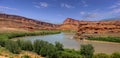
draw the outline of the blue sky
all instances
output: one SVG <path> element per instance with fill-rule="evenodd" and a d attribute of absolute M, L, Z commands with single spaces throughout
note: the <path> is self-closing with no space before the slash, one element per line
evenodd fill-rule
<path fill-rule="evenodd" d="M 69 17 L 72 18 L 79 20 L 90 20 L 94 21 L 104 19 L 118 17 L 120 17 L 120 0 L 0 0 L 0 12 L 5 13 L 11 14 L 18 15 L 26 17 L 31 18 L 42 21 L 53 23 L 62 23 L 65 19 Z"/>

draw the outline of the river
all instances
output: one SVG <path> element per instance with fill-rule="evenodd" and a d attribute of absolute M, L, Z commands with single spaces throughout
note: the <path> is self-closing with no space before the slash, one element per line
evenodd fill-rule
<path fill-rule="evenodd" d="M 64 46 L 64 48 L 68 48 L 78 50 L 80 49 L 80 45 L 85 44 L 92 44 L 95 50 L 95 53 L 105 53 L 110 54 L 114 52 L 120 52 L 120 43 L 116 43 L 106 42 L 96 41 L 92 41 L 86 40 L 88 41 L 84 40 L 86 41 L 82 41 L 74 39 L 73 38 L 74 34 L 72 33 L 62 33 L 58 34 L 51 35 L 37 36 L 33 36 L 23 37 L 19 39 L 29 40 L 33 42 L 34 41 L 38 39 L 41 40 L 47 41 L 54 44 L 56 41 L 57 41 L 63 44 Z"/>

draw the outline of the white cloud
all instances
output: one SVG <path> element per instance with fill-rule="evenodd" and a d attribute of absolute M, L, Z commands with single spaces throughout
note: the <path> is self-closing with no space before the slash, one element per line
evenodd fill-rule
<path fill-rule="evenodd" d="M 48 7 L 48 3 L 44 2 L 40 2 L 39 5 L 43 7 Z"/>
<path fill-rule="evenodd" d="M 117 2 L 109 7 L 111 10 L 110 12 L 109 10 L 109 14 L 116 14 L 120 13 L 120 1 L 117 1 Z"/>
<path fill-rule="evenodd" d="M 87 14 L 83 17 L 88 18 L 94 18 L 98 17 L 98 14 L 96 13 L 89 13 L 91 14 Z"/>
<path fill-rule="evenodd" d="M 12 10 L 18 10 L 18 9 L 5 6 L 0 6 L 0 8 Z"/>
<path fill-rule="evenodd" d="M 87 7 L 88 5 L 86 2 L 86 1 L 81 0 L 82 3 L 84 7 Z"/>
<path fill-rule="evenodd" d="M 112 13 L 116 13 L 114 14 L 120 13 L 120 8 L 115 8 L 117 9 L 114 9 L 110 12 Z"/>
<path fill-rule="evenodd" d="M 82 15 L 87 14 L 83 11 L 81 11 L 80 14 Z"/>
<path fill-rule="evenodd" d="M 120 6 L 120 1 L 118 1 L 118 2 L 108 8 L 113 8 L 111 9 L 115 8 L 119 8 Z"/>
<path fill-rule="evenodd" d="M 44 8 L 48 7 L 48 3 L 44 2 L 38 2 L 40 3 L 32 2 L 35 4 L 34 7 L 39 8 L 44 7 Z"/>
<path fill-rule="evenodd" d="M 93 19 L 101 17 L 101 13 L 98 13 L 98 9 L 94 9 L 96 10 L 92 10 L 91 12 L 85 11 L 81 11 L 80 14 L 81 15 L 83 19 Z"/>
<path fill-rule="evenodd" d="M 65 3 L 61 3 L 61 7 L 70 8 L 75 8 L 73 6 Z"/>

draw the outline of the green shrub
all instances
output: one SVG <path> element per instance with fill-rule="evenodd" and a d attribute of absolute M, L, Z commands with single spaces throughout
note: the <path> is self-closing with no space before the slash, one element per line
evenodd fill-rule
<path fill-rule="evenodd" d="M 0 46 L 4 47 L 5 45 L 6 40 L 4 39 L 0 39 Z"/>
<path fill-rule="evenodd" d="M 33 49 L 34 47 L 34 52 L 36 52 L 36 53 L 41 55 L 45 57 L 46 56 L 52 56 L 56 51 L 56 47 L 52 44 L 42 40 L 36 40 L 35 42 L 34 40 Z"/>
<path fill-rule="evenodd" d="M 111 55 L 111 58 L 120 58 L 120 53 L 116 53 L 118 52 L 114 53 Z"/>
<path fill-rule="evenodd" d="M 52 44 L 46 44 L 46 45 L 42 47 L 39 53 L 40 55 L 44 56 L 48 56 L 50 58 L 56 51 L 56 49 L 54 45 Z"/>
<path fill-rule="evenodd" d="M 95 58 L 110 58 L 109 55 L 108 55 L 104 53 L 98 53 L 100 54 L 96 54 L 92 57 Z"/>
<path fill-rule="evenodd" d="M 19 46 L 22 50 L 31 51 L 33 50 L 33 46 L 31 42 L 32 41 L 26 40 L 28 41 L 18 40 L 17 41 L 17 42 Z"/>
<path fill-rule="evenodd" d="M 82 56 L 78 54 L 74 54 L 67 52 L 63 51 L 59 51 L 52 57 L 55 58 L 82 58 Z"/>
<path fill-rule="evenodd" d="M 55 42 L 55 46 L 57 49 L 58 50 L 62 51 L 63 49 L 63 45 L 59 42 Z"/>
<path fill-rule="evenodd" d="M 35 51 L 38 55 L 41 49 L 45 44 L 46 43 L 42 40 L 35 40 L 33 46 L 34 53 Z"/>
<path fill-rule="evenodd" d="M 8 40 L 5 45 L 6 48 L 11 52 L 17 54 L 20 52 L 20 49 L 17 43 L 17 42 L 10 40 Z"/>
<path fill-rule="evenodd" d="M 72 49 L 64 49 L 64 51 L 69 53 L 76 54 L 80 55 L 80 51 L 79 51 Z"/>
<path fill-rule="evenodd" d="M 88 45 L 81 45 L 80 51 L 81 55 L 85 58 L 92 58 L 94 51 L 94 49 L 92 45 L 90 44 L 86 44 Z"/>

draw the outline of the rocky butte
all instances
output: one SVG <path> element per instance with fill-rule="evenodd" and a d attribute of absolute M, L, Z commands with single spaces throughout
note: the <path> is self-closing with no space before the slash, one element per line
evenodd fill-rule
<path fill-rule="evenodd" d="M 62 23 L 59 29 L 62 30 L 78 30 L 79 22 L 79 20 L 77 20 L 70 18 L 68 18 L 66 19 L 65 20 L 63 23 L 63 25 Z"/>

